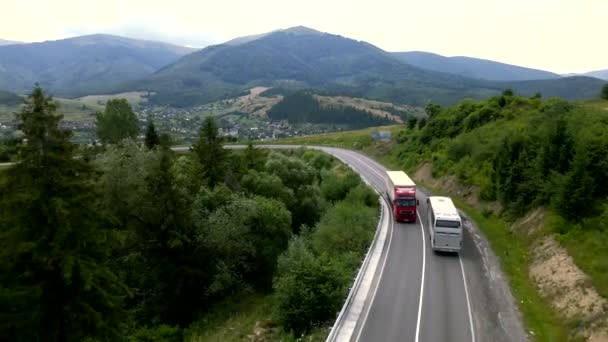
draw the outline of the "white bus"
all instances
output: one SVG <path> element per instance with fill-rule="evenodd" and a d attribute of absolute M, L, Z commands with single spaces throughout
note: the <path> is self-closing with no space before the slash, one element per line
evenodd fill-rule
<path fill-rule="evenodd" d="M 434 196 L 430 196 L 427 200 L 428 223 L 432 249 L 435 251 L 459 252 L 462 246 L 463 235 L 462 222 L 459 214 L 450 197 Z"/>

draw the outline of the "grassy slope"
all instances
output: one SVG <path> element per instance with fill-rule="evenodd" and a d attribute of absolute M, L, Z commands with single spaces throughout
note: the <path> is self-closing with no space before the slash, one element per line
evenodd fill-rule
<path fill-rule="evenodd" d="M 389 131 L 393 137 L 399 130 L 401 126 L 385 126 L 383 127 L 374 127 L 361 130 L 324 134 L 311 136 L 287 138 L 275 141 L 270 143 L 283 144 L 319 145 L 326 146 L 332 146 L 353 149 L 360 149 L 369 147 L 373 144 L 373 140 L 371 134 L 378 131 Z M 266 145 L 268 142 L 264 142 Z"/>
<path fill-rule="evenodd" d="M 76 99 L 54 98 L 59 104 L 59 112 L 63 114 L 65 121 L 78 122 L 93 122 L 95 118 L 93 113 L 105 110 L 105 104 L 109 99 L 118 98 L 125 98 L 134 106 L 143 101 L 142 92 L 131 92 L 112 95 L 104 95 L 88 96 Z M 19 111 L 20 105 L 10 105 L 0 104 L 0 122 L 11 122 L 14 118 L 14 113 Z"/>

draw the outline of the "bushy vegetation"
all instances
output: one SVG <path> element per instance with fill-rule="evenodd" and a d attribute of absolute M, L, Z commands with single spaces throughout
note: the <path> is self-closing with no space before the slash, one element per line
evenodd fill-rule
<path fill-rule="evenodd" d="M 242 151 L 224 150 L 212 118 L 204 122 L 193 153 L 177 155 L 155 138 L 149 138 L 147 146 L 126 138 L 106 146 L 89 150 L 84 157 L 69 140 L 70 132 L 59 128 L 60 118 L 52 101 L 37 87 L 17 119 L 28 143 L 17 143 L 20 161 L 0 174 L 0 233 L 2 237 L 0 257 L 0 335 L 14 341 L 80 341 L 84 340 L 181 341 L 186 328 L 195 320 L 214 315 L 212 309 L 243 293 L 270 298 L 273 315 L 282 332 L 299 336 L 333 320 L 344 299 L 357 267 L 373 235 L 377 213 L 375 197 L 351 171 L 331 157 L 315 151 L 268 152 L 250 147 Z"/>
<path fill-rule="evenodd" d="M 482 102 L 464 101 L 455 106 L 447 108 L 431 118 L 423 129 L 411 131 L 401 138 L 406 142 L 400 147 L 399 154 L 406 165 L 413 166 L 424 160 L 432 160 L 435 175 L 454 174 L 465 184 L 479 186 L 483 200 L 500 200 L 514 218 L 534 207 L 541 205 L 550 206 L 566 219 L 575 222 L 601 214 L 602 206 L 608 195 L 607 171 L 608 161 L 608 117 L 605 111 L 590 109 L 558 99 L 552 99 L 543 102 L 537 98 L 531 99 L 502 95 Z"/>
<path fill-rule="evenodd" d="M 278 273 L 274 281 L 275 297 L 275 316 L 284 328 L 298 337 L 316 327 L 330 324 L 336 317 L 346 296 L 362 257 L 373 237 L 376 222 L 377 204 L 376 195 L 359 183 L 350 187 L 347 197 L 329 209 L 313 229 L 303 231 L 292 239 L 286 252 L 279 258 Z"/>

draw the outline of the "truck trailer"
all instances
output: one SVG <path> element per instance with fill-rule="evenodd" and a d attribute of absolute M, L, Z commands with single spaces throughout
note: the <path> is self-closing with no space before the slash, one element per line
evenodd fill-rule
<path fill-rule="evenodd" d="M 387 190 L 387 195 L 393 208 L 393 213 L 396 221 L 403 221 L 416 222 L 418 201 L 416 198 L 416 185 L 404 171 L 387 171 L 387 182 L 386 186 Z"/>

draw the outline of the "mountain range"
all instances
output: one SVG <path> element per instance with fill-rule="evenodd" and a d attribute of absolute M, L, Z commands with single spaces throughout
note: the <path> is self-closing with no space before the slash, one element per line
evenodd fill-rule
<path fill-rule="evenodd" d="M 17 44 L 22 44 L 22 42 L 7 40 L 0 39 L 0 46 L 6 45 Z"/>
<path fill-rule="evenodd" d="M 606 70 L 600 70 L 588 72 L 583 74 L 583 75 L 593 77 L 599 78 L 604 80 L 608 80 L 608 69 L 604 69 Z"/>
<path fill-rule="evenodd" d="M 430 103 L 451 104 L 463 98 L 483 98 L 499 93 L 506 88 L 513 88 L 517 93 L 530 96 L 538 92 L 546 96 L 559 96 L 572 99 L 595 97 L 604 81 L 587 77 L 562 78 L 556 74 L 487 61 L 480 68 L 493 69 L 496 75 L 501 70 L 514 76 L 501 78 L 510 81 L 500 81 L 466 77 L 455 72 L 450 73 L 422 68 L 403 61 L 400 54 L 391 54 L 368 43 L 317 31 L 303 27 L 274 31 L 266 34 L 250 36 L 205 48 L 188 55 L 145 78 L 128 85 L 124 90 L 131 89 L 155 92 L 150 99 L 153 103 L 187 106 L 237 96 L 252 86 L 266 86 L 282 88 L 313 88 L 330 95 L 344 95 L 419 105 Z M 544 77 L 548 79 L 520 81 L 526 73 L 532 78 Z M 470 59 L 470 64 L 480 60 Z"/>
<path fill-rule="evenodd" d="M 463 56 L 449 57 L 427 52 L 412 51 L 410 52 L 396 52 L 392 53 L 395 57 L 404 62 L 422 68 L 442 72 L 457 74 L 466 77 L 489 80 L 504 81 L 518 81 L 529 80 L 556 79 L 561 77 L 560 75 L 542 70 L 522 67 L 488 60 Z"/>
<path fill-rule="evenodd" d="M 21 93 L 30 91 L 36 81 L 57 96 L 77 96 L 103 92 L 111 92 L 126 81 L 140 79 L 195 50 L 189 48 L 163 43 L 139 40 L 109 35 L 89 35 L 73 38 L 46 42 L 0 46 L 0 89 Z"/>
<path fill-rule="evenodd" d="M 196 50 L 163 43 L 144 41 L 106 35 L 93 35 L 40 43 L 0 46 L 0 89 L 21 93 L 29 92 L 36 81 L 56 95 L 74 97 L 87 94 L 139 90 L 152 92 L 151 103 L 185 106 L 200 104 L 241 95 L 254 86 L 273 86 L 278 92 L 299 89 L 315 89 L 319 94 L 353 96 L 418 105 L 429 103 L 451 104 L 463 98 L 486 98 L 509 88 L 522 95 L 532 95 L 539 91 L 544 97 L 559 96 L 571 99 L 596 97 L 604 80 L 582 76 L 564 77 L 550 72 L 468 57 L 448 57 L 422 52 L 404 52 L 390 53 L 368 43 L 299 26 L 292 28 L 238 38 L 225 43 Z"/>

